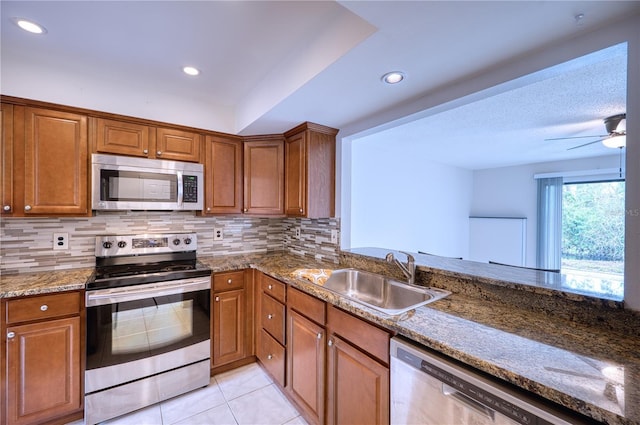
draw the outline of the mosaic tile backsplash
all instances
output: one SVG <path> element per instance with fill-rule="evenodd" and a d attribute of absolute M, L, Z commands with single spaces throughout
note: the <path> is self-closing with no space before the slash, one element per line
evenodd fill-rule
<path fill-rule="evenodd" d="M 339 219 L 256 218 L 231 216 L 201 217 L 192 212 L 96 212 L 94 217 L 80 218 L 15 218 L 3 219 L 0 223 L 0 273 L 9 274 L 78 268 L 94 266 L 95 235 L 108 234 L 146 234 L 180 232 L 195 232 L 198 236 L 198 255 L 203 257 L 232 254 L 268 252 L 285 250 L 297 255 L 337 263 L 339 259 L 339 244 L 331 243 L 331 230 L 339 231 Z M 53 250 L 53 233 L 69 233 L 69 250 Z M 213 227 L 222 228 L 224 237 L 223 241 L 213 241 Z M 300 237 L 296 239 L 295 228 L 300 228 Z"/>

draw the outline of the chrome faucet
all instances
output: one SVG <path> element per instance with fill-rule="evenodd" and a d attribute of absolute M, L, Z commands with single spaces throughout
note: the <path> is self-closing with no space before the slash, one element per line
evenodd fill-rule
<path fill-rule="evenodd" d="M 410 254 L 403 251 L 399 251 L 407 256 L 407 264 L 406 266 L 397 259 L 396 259 L 391 251 L 386 256 L 386 261 L 390 263 L 395 263 L 401 270 L 407 279 L 409 284 L 415 284 L 415 261 L 414 257 Z"/>

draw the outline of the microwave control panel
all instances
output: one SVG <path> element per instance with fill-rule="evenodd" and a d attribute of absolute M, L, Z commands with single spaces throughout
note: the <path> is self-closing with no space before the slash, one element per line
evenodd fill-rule
<path fill-rule="evenodd" d="M 189 202 L 198 203 L 198 176 L 183 175 L 183 202 Z"/>

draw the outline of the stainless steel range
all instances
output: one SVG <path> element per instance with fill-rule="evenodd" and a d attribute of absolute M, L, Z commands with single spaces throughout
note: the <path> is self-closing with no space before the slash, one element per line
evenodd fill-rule
<path fill-rule="evenodd" d="M 210 369 L 210 282 L 211 270 L 196 260 L 197 234 L 164 234 L 156 235 L 99 236 L 96 239 L 96 274 L 87 285 L 86 296 L 87 341 L 86 346 L 85 399 L 85 424 L 94 424 L 167 399 L 209 384 Z"/>

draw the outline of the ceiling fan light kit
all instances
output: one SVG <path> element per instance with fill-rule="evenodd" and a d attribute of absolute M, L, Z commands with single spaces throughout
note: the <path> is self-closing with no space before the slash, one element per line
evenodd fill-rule
<path fill-rule="evenodd" d="M 626 146 L 626 135 L 622 134 L 623 135 L 612 135 L 612 136 L 602 140 L 603 145 L 609 148 L 622 148 Z"/>

